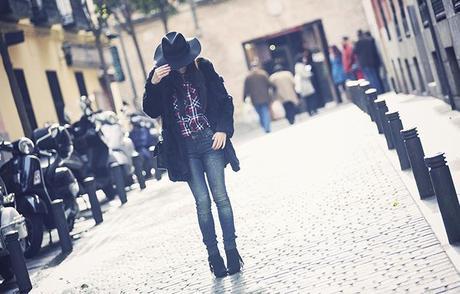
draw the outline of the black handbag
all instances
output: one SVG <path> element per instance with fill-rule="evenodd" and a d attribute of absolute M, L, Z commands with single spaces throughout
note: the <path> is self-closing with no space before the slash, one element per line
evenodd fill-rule
<path fill-rule="evenodd" d="M 167 166 L 166 155 L 164 151 L 163 141 L 159 141 L 156 145 L 153 152 L 153 157 L 156 158 L 157 162 L 157 168 L 163 169 L 167 169 Z"/>

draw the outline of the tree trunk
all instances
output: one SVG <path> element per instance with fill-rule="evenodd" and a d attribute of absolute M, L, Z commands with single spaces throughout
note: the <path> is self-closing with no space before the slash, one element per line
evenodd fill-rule
<path fill-rule="evenodd" d="M 101 35 L 99 30 L 97 29 L 93 31 L 93 32 L 95 36 L 95 41 L 99 57 L 101 63 L 101 67 L 103 74 L 102 80 L 109 100 L 109 102 L 113 111 L 116 112 L 116 109 L 112 91 L 111 92 L 110 81 L 107 71 L 107 66 L 105 61 L 105 57 L 104 57 L 102 44 L 100 38 Z"/>
<path fill-rule="evenodd" d="M 167 34 L 169 32 L 167 18 L 167 14 L 166 7 L 164 3 L 164 1 L 160 0 L 160 15 L 164 28 L 165 34 Z"/>
<path fill-rule="evenodd" d="M 145 67 L 145 65 L 140 48 L 134 26 L 133 25 L 131 21 L 131 14 L 128 19 L 127 17 L 127 24 L 129 28 L 130 33 L 138 58 L 143 74 L 143 75 L 146 79 L 147 76 L 147 73 Z"/>

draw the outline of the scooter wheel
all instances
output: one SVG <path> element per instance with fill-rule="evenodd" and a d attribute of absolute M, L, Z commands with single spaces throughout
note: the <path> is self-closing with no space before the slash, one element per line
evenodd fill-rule
<path fill-rule="evenodd" d="M 24 254 L 25 258 L 30 258 L 38 254 L 39 250 L 40 251 L 43 238 L 44 228 L 43 219 L 41 215 L 32 214 L 28 215 L 24 214 L 28 234 L 26 238 L 26 246 Z"/>
<path fill-rule="evenodd" d="M 104 193 L 105 194 L 107 199 L 111 200 L 115 199 L 116 193 L 115 189 L 113 188 L 111 184 L 109 184 L 102 188 L 102 189 Z"/>
<path fill-rule="evenodd" d="M 6 281 L 13 279 L 14 275 L 13 271 L 12 270 L 11 262 L 9 256 L 4 256 L 0 257 L 0 276 Z"/>

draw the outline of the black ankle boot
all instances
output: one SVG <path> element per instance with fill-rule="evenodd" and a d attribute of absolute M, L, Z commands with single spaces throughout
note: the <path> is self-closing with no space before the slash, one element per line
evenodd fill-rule
<path fill-rule="evenodd" d="M 218 278 L 225 277 L 227 274 L 227 270 L 224 263 L 223 259 L 219 254 L 215 254 L 208 257 L 209 264 L 211 272 Z"/>
<path fill-rule="evenodd" d="M 240 272 L 241 268 L 244 263 L 237 249 L 235 249 L 237 248 L 226 251 L 227 263 L 227 271 L 229 275 L 232 275 L 236 273 Z"/>

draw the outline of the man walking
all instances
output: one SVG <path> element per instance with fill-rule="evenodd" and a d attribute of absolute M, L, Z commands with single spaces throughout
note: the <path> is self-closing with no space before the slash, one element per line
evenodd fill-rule
<path fill-rule="evenodd" d="M 289 71 L 284 69 L 282 65 L 278 64 L 274 66 L 274 73 L 270 76 L 269 80 L 275 86 L 276 99 L 280 101 L 283 105 L 286 114 L 286 118 L 291 125 L 294 124 L 297 111 L 297 106 L 299 102 L 298 96 L 295 91 L 295 82 L 293 74 Z"/>
<path fill-rule="evenodd" d="M 244 90 L 243 97 L 244 101 L 249 96 L 254 107 L 259 116 L 261 125 L 266 133 L 269 133 L 271 130 L 271 122 L 270 105 L 271 99 L 269 91 L 272 86 L 269 80 L 267 72 L 260 68 L 258 64 L 252 63 L 250 71 L 244 82 Z"/>
<path fill-rule="evenodd" d="M 378 94 L 383 93 L 383 89 L 381 81 L 379 74 L 379 69 L 381 64 L 380 59 L 376 45 L 374 40 L 370 34 L 368 36 L 360 30 L 358 30 L 358 41 L 356 42 L 354 50 L 362 69 L 365 79 L 367 79 L 373 88 L 374 87 L 376 89 Z"/>
<path fill-rule="evenodd" d="M 355 67 L 355 56 L 353 51 L 353 47 L 348 37 L 344 36 L 342 40 L 342 62 L 345 74 L 347 79 L 352 80 L 356 80 L 356 75 L 354 65 Z"/>

